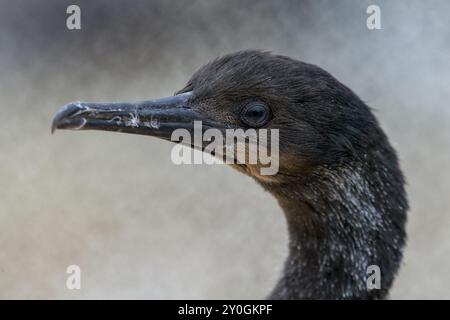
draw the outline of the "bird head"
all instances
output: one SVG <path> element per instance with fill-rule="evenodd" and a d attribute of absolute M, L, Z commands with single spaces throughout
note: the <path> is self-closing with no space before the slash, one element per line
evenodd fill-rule
<path fill-rule="evenodd" d="M 274 130 L 278 130 L 278 155 L 273 155 L 274 148 L 269 142 L 264 145 L 279 164 L 275 175 L 261 175 L 261 168 L 268 165 L 257 161 L 252 164 L 248 161 L 231 163 L 235 168 L 264 182 L 279 183 L 305 174 L 314 167 L 343 161 L 360 156 L 376 139 L 377 123 L 367 106 L 349 89 L 319 67 L 286 57 L 259 51 L 242 51 L 221 57 L 208 63 L 195 72 L 184 88 L 180 90 L 173 96 L 154 100 L 120 103 L 97 103 L 75 102 L 63 106 L 53 120 L 52 129 L 101 130 L 147 135 L 170 140 L 175 129 L 184 129 L 193 134 L 195 121 L 201 121 L 201 130 L 214 129 L 225 134 L 226 130 L 255 130 L 259 139 L 262 128 L 267 132 L 267 142 L 273 135 Z M 190 147 L 205 150 L 208 143 L 202 140 L 201 145 L 190 142 Z M 215 155 L 223 158 L 223 154 L 216 151 Z"/>

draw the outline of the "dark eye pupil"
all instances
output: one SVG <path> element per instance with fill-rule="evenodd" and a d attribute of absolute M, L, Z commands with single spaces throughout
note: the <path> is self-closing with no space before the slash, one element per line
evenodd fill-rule
<path fill-rule="evenodd" d="M 247 125 L 254 127 L 258 127 L 264 125 L 269 119 L 269 111 L 267 106 L 259 102 L 251 103 L 245 106 L 242 111 L 241 116 L 242 121 Z"/>
<path fill-rule="evenodd" d="M 254 107 L 247 111 L 247 116 L 250 118 L 254 118 L 256 121 L 259 117 L 260 118 L 264 116 L 265 109 L 260 106 L 254 106 Z"/>

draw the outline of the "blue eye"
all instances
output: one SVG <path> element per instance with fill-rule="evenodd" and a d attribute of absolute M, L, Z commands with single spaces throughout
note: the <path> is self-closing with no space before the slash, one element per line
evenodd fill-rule
<path fill-rule="evenodd" d="M 269 121 L 270 117 L 270 111 L 269 107 L 265 104 L 261 102 L 250 102 L 243 107 L 240 114 L 241 121 L 245 124 L 251 127 L 260 127 L 264 125 Z"/>

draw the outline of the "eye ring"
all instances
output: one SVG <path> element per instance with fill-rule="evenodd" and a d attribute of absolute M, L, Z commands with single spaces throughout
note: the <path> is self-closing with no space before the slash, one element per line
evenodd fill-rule
<path fill-rule="evenodd" d="M 271 114 L 270 109 L 266 104 L 260 101 L 253 101 L 248 103 L 243 106 L 240 112 L 240 120 L 246 125 L 257 128 L 262 126 L 266 124 L 270 119 Z"/>

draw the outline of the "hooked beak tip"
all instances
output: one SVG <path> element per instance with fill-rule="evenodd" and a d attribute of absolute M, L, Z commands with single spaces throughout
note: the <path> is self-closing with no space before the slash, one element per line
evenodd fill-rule
<path fill-rule="evenodd" d="M 52 122 L 51 129 L 51 135 L 58 129 L 62 129 L 69 128 L 75 129 L 74 124 L 80 128 L 85 122 L 85 119 L 74 119 L 73 117 L 81 113 L 84 109 L 79 102 L 74 103 L 70 103 L 63 106 L 59 110 L 55 115 Z M 69 118 L 71 123 L 69 127 Z"/>

